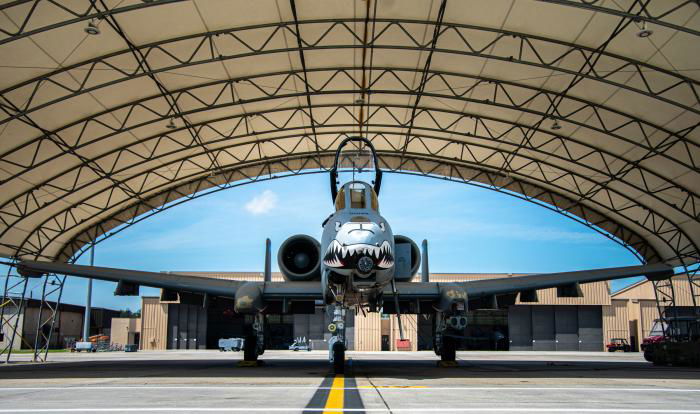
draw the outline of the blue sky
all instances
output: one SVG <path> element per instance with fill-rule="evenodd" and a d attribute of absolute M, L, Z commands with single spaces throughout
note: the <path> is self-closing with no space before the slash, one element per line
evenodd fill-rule
<path fill-rule="evenodd" d="M 549 210 L 505 194 L 468 185 L 406 175 L 386 174 L 379 199 L 381 214 L 387 219 L 395 233 L 409 236 L 419 244 L 426 237 L 429 241 L 431 272 L 462 272 L 527 273 L 564 271 L 639 264 L 634 256 L 622 247 L 577 222 Z M 320 238 L 322 222 L 332 211 L 327 174 L 313 174 L 258 183 L 218 192 L 173 208 L 150 218 L 96 245 L 95 265 L 154 271 L 261 271 L 263 267 L 265 238 L 272 238 L 274 258 L 277 247 L 289 236 L 300 233 Z M 113 297 L 114 283 L 95 281 L 92 305 L 120 309 L 139 309 L 139 298 Z M 86 281 L 70 277 L 64 292 L 64 303 L 84 304 Z M 159 290 L 141 287 L 141 295 L 158 295 Z M 612 287 L 618 288 L 626 282 L 618 280 Z M 87 254 L 78 262 L 87 265 Z M 32 296 L 41 294 L 37 287 Z M 273 271 L 278 269 L 273 258 Z"/>

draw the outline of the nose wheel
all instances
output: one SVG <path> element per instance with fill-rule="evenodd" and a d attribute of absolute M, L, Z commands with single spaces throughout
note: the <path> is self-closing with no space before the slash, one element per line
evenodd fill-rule
<path fill-rule="evenodd" d="M 345 346 L 340 343 L 335 343 L 333 347 L 333 366 L 335 374 L 343 374 L 345 366 Z"/>

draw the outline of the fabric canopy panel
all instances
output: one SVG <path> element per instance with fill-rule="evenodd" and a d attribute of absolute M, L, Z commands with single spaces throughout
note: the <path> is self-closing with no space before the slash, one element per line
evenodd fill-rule
<path fill-rule="evenodd" d="M 574 216 L 630 248 L 645 262 L 697 263 L 700 238 L 700 130 L 700 8 L 695 1 L 444 1 L 392 0 L 126 1 L 64 2 L 19 0 L 0 3 L 0 254 L 27 259 L 67 261 L 87 243 L 143 216 L 198 193 L 272 177 L 327 170 L 337 145 L 348 135 L 364 135 L 376 146 L 383 170 L 441 177 L 496 188 Z"/>

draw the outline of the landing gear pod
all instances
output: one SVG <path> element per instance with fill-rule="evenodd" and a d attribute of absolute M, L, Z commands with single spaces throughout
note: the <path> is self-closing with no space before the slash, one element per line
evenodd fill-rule
<path fill-rule="evenodd" d="M 318 241 L 311 237 L 306 235 L 296 235 L 289 238 L 282 243 L 278 252 L 278 265 L 286 280 L 291 281 L 309 281 L 320 280 L 320 272 L 321 256 L 320 245 Z"/>

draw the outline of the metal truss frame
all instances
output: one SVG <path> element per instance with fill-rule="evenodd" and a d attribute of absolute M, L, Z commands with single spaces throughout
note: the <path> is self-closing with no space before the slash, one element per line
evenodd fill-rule
<path fill-rule="evenodd" d="M 35 342 L 33 348 L 34 353 L 33 358 L 33 362 L 44 362 L 47 360 L 48 352 L 54 332 L 57 328 L 56 323 L 60 313 L 61 298 L 66 277 L 65 275 L 49 274 L 43 277 L 42 295 L 35 332 Z"/>
<path fill-rule="evenodd" d="M 700 144 L 689 137 L 700 127 L 700 122 L 675 131 L 614 108 L 578 97 L 562 92 L 511 81 L 437 70 L 429 64 L 432 55 L 467 56 L 545 69 L 575 77 L 570 86 L 584 79 L 612 88 L 624 90 L 669 107 L 700 116 L 700 82 L 678 73 L 606 51 L 606 43 L 596 48 L 525 33 L 442 21 L 444 0 L 437 20 L 372 19 L 373 29 L 367 39 L 368 18 L 299 20 L 294 0 L 289 0 L 294 20 L 204 32 L 136 46 L 129 41 L 114 17 L 118 15 L 182 0 L 158 0 L 109 9 L 99 0 L 77 10 L 57 0 L 16 0 L 0 5 L 0 11 L 26 11 L 19 28 L 0 27 L 0 46 L 33 35 L 95 19 L 105 22 L 121 35 L 128 48 L 52 71 L 0 91 L 0 126 L 18 121 L 38 132 L 36 138 L 7 150 L 0 158 L 14 173 L 3 182 L 15 179 L 68 153 L 73 162 L 0 206 L 1 235 L 39 212 L 52 212 L 13 249 L 20 256 L 74 261 L 89 247 L 145 219 L 187 201 L 225 189 L 276 178 L 327 171 L 330 166 L 334 145 L 356 126 L 380 148 L 380 167 L 389 172 L 445 179 L 499 191 L 542 206 L 580 222 L 625 247 L 643 263 L 669 260 L 649 240 L 658 240 L 684 265 L 696 310 L 700 296 L 700 280 L 687 264 L 700 261 L 699 249 L 677 222 L 700 219 L 700 195 L 648 165 L 655 158 L 695 172 L 700 166 Z M 158 92 L 53 129 L 45 129 L 31 117 L 36 113 L 85 94 L 143 77 L 151 78 Z M 301 69 L 203 83 L 169 91 L 156 76 L 213 62 L 224 63 L 251 56 L 298 53 Z M 619 26 L 645 22 L 699 37 L 700 32 L 675 23 L 678 16 L 697 12 L 697 0 L 649 9 L 649 2 L 635 0 L 626 11 L 598 5 L 596 0 L 540 0 L 558 5 L 621 17 Z M 427 52 L 423 69 L 372 66 L 308 68 L 305 53 L 342 50 Z M 49 275 L 43 279 L 42 300 L 34 347 L 34 360 L 45 361 L 56 321 L 65 276 Z M 640 150 L 642 155 L 617 154 L 599 145 L 543 128 L 544 119 L 552 119 Z M 82 155 L 90 144 L 108 144 L 131 131 L 175 118 L 183 120 L 184 126 L 127 142 L 93 156 Z M 535 125 L 425 103 L 429 100 L 516 111 L 540 118 Z M 661 319 L 663 301 L 676 304 L 671 280 L 654 282 Z M 21 289 L 20 310 L 29 280 L 11 281 L 8 272 L 1 305 L 12 299 L 11 292 Z M 240 113 L 191 123 L 187 117 L 215 109 L 237 109 Z M 370 96 L 412 96 L 413 105 L 369 103 Z M 55 8 L 56 21 L 38 23 L 34 20 L 40 7 Z M 168 160 L 129 176 L 130 168 L 152 159 Z M 348 104 L 339 98 L 360 92 L 369 99 L 359 104 Z M 252 87 L 258 95 L 242 98 L 235 88 L 240 82 Z M 45 252 L 61 235 L 70 237 L 57 254 Z M 87 193 L 67 206 L 50 210 L 80 189 Z M 237 53 L 218 54 L 220 38 L 230 42 Z M 313 104 L 313 96 L 337 97 L 337 104 Z M 296 47 L 280 47 L 276 40 L 287 35 L 296 40 Z M 77 87 L 66 86 L 61 77 L 77 73 Z M 247 113 L 245 105 L 267 103 L 268 109 Z M 256 45 L 247 40 L 250 33 L 268 35 Z M 661 214 L 648 204 L 664 205 L 673 215 Z M 21 153 L 33 154 L 27 164 L 12 158 Z M 219 88 L 214 100 L 205 98 L 204 89 Z M 40 201 L 40 193 L 49 191 L 56 195 L 50 202 Z M 291 98 L 305 99 L 306 105 L 284 105 Z M 304 27 L 319 35 L 312 39 L 299 34 Z M 225 120 L 234 126 L 224 131 L 214 124 Z M 47 158 L 40 152 L 47 147 L 60 150 Z M 320 85 L 310 81 L 310 75 L 325 75 Z M 98 74 L 105 69 L 115 75 L 103 81 Z M 55 94 L 47 100 L 41 92 L 49 86 Z M 308 124 L 295 126 L 291 119 L 301 116 Z M 334 86 L 337 80 L 350 81 L 351 88 Z M 544 112 L 529 105 L 543 102 L 549 107 Z M 426 42 L 413 33 L 434 33 Z M 333 38 L 347 39 L 348 34 L 356 42 L 336 43 Z M 363 82 L 353 79 L 354 71 L 363 71 Z M 472 96 L 477 91 L 488 90 L 488 98 Z M 386 79 L 399 87 L 383 90 Z M 5 327 L 4 306 L 0 306 L 0 319 Z M 366 31 L 364 36 L 353 28 L 356 23 Z M 76 208 L 78 204 L 91 211 L 90 216 Z M 638 192 L 650 199 L 641 201 L 633 195 Z M 631 213 L 642 209 L 642 221 Z M 163 180 L 162 184 L 148 185 L 152 179 Z M 418 86 L 409 80 L 420 74 Z M 277 155 L 262 155 L 271 147 Z M 365 84 L 364 73 L 369 70 L 369 84 Z M 106 202 L 95 201 L 106 193 Z"/>
<path fill-rule="evenodd" d="M 563 74 L 576 75 L 646 96 L 695 113 L 700 113 L 700 109 L 693 107 L 700 99 L 700 83 L 679 73 L 658 67 L 623 56 L 563 41 L 512 31 L 452 23 L 442 23 L 439 36 L 461 41 L 460 49 L 448 49 L 423 43 L 412 35 L 411 25 L 435 26 L 435 21 L 376 19 L 375 24 L 382 24 L 381 29 L 364 45 L 359 34 L 353 32 L 352 24 L 365 21 L 361 19 L 330 20 L 326 19 L 256 25 L 201 33 L 135 46 L 143 60 L 134 55 L 131 48 L 63 67 L 52 72 L 17 84 L 0 92 L 1 107 L 8 115 L 0 124 L 85 93 L 133 79 L 213 62 L 221 62 L 255 55 L 322 50 L 364 49 L 422 51 L 471 56 L 549 69 Z M 301 46 L 297 48 L 275 48 L 275 39 L 286 34 L 296 37 L 296 26 L 313 26 L 324 25 L 327 29 L 314 41 L 299 39 Z M 589 74 L 565 67 L 569 61 L 586 60 L 598 54 L 605 58 L 606 71 L 596 70 L 594 66 L 587 67 Z M 224 36 L 244 52 L 231 55 L 217 54 L 216 38 Z M 35 102 L 37 91 L 47 83 L 62 93 L 47 101 Z M 75 89 L 65 85 L 60 76 L 78 68 L 84 75 Z M 266 39 L 258 45 L 252 45 L 245 41 L 246 33 L 261 31 L 269 33 Z M 360 44 L 332 44 L 329 39 L 337 34 L 351 34 Z M 491 37 L 491 41 L 482 45 L 472 44 L 469 39 L 472 31 Z M 402 35 L 407 45 L 381 44 L 386 37 L 398 33 Z M 119 74 L 121 78 L 100 81 L 97 75 L 102 70 L 109 70 Z M 152 70 L 144 63 L 149 56 L 167 60 Z M 636 82 L 618 82 L 615 75 L 629 71 Z M 126 57 L 133 58 L 134 69 L 121 68 Z M 677 97 L 686 92 L 693 97 L 692 101 L 680 102 Z M 192 50 L 185 54 L 175 48 L 186 46 Z M 10 96 L 22 96 L 21 102 L 13 102 Z M 554 55 L 544 49 L 556 50 Z M 501 55 L 491 50 L 501 50 Z"/>
<path fill-rule="evenodd" d="M 5 277 L 2 300 L 0 303 L 0 336 L 5 344 L 0 350 L 0 356 L 6 355 L 5 361 L 9 363 L 15 340 L 24 340 L 23 336 L 19 333 L 19 328 L 20 316 L 25 306 L 24 302 L 28 284 L 28 278 L 12 274 L 13 267 L 9 267 Z M 9 309 L 10 312 L 5 312 Z"/>
<path fill-rule="evenodd" d="M 687 33 L 694 36 L 700 36 L 700 32 L 674 23 L 673 19 L 681 16 L 685 17 L 690 16 L 697 11 L 700 4 L 694 0 L 686 0 L 677 4 L 671 4 L 671 2 L 657 1 L 653 2 L 655 6 L 662 6 L 660 10 L 654 13 L 650 12 L 648 8 L 651 1 L 639 5 L 639 10 L 635 13 L 596 4 L 599 0 L 538 0 L 540 1 L 569 7 L 573 7 L 595 12 L 621 17 L 628 18 L 636 22 L 646 22 L 665 27 L 670 29 Z"/>
<path fill-rule="evenodd" d="M 484 142 L 468 142 L 457 140 L 450 140 L 440 136 L 432 136 L 426 133 L 421 132 L 422 137 L 419 141 L 428 153 L 434 153 L 436 156 L 448 146 L 459 146 L 464 160 L 476 163 L 488 161 L 494 157 L 502 157 L 502 154 L 509 154 L 509 150 L 502 148 L 498 148 L 492 143 L 494 140 L 499 141 L 504 134 L 496 128 L 493 132 L 488 124 L 482 121 L 487 118 L 482 117 L 478 117 L 478 121 L 474 121 L 475 128 L 478 124 L 479 129 L 487 132 L 474 134 L 470 132 L 458 134 L 451 132 L 454 135 L 460 135 L 465 138 L 468 137 L 473 140 L 479 139 Z M 603 187 L 589 178 L 567 170 L 560 165 L 554 164 L 548 160 L 538 159 L 525 154 L 520 154 L 519 157 L 527 161 L 518 169 L 511 168 L 506 171 L 512 173 L 516 173 L 524 168 L 531 168 L 534 166 L 542 171 L 542 177 L 547 177 L 545 170 L 549 172 L 556 168 L 559 172 L 556 177 L 549 176 L 548 182 L 542 182 L 547 186 L 565 177 L 574 180 L 577 188 L 582 189 L 586 188 L 596 190 L 600 187 L 603 192 L 611 194 L 608 198 L 612 200 L 612 195 L 630 201 L 616 206 L 604 206 L 599 204 L 601 210 L 608 210 L 623 213 L 625 209 L 634 208 L 629 206 L 638 204 L 631 201 L 629 197 L 619 191 L 607 186 Z M 230 142 L 240 142 L 240 139 L 248 136 L 248 134 L 236 135 L 224 133 L 220 131 L 215 131 L 220 138 L 208 141 L 208 145 L 217 144 L 229 144 L 224 147 L 218 146 L 215 151 L 220 155 L 228 149 L 253 144 L 230 144 Z M 668 219 L 649 210 L 649 220 L 654 222 L 658 226 L 654 230 L 660 235 L 664 234 L 671 236 L 669 240 L 680 238 L 674 242 L 678 243 L 680 239 L 685 240 L 689 238 L 681 233 L 672 234 L 668 233 L 671 223 Z M 275 142 L 274 138 L 267 139 L 263 138 L 266 133 L 274 132 L 277 133 L 294 131 L 296 128 L 287 128 L 283 125 L 277 125 L 270 121 L 270 128 L 267 132 L 259 130 L 255 132 L 258 144 L 269 142 Z M 472 120 L 476 117 L 459 112 L 452 113 L 456 120 L 447 125 L 440 125 L 437 122 L 435 128 L 419 128 L 432 132 L 442 132 L 449 131 L 454 123 L 466 119 Z M 78 185 L 79 174 L 77 174 L 74 187 L 68 188 L 61 189 L 62 196 L 57 198 L 54 202 L 59 201 L 62 197 L 80 189 L 86 188 L 96 180 L 82 182 Z M 53 218 L 53 224 L 55 225 L 59 222 L 70 222 L 75 224 L 79 222 L 70 208 L 63 210 L 62 216 Z M 401 109 L 400 105 L 396 107 L 378 106 L 369 116 L 368 121 L 371 122 L 373 116 L 380 112 L 385 113 L 394 109 Z M 543 142 L 550 145 L 553 141 L 557 144 L 563 144 L 565 149 L 571 142 L 556 136 L 552 136 Z M 118 176 L 121 172 L 130 167 L 130 165 L 118 167 L 116 163 L 110 168 L 106 172 L 112 176 Z M 491 151 L 488 157 L 479 158 L 470 151 L 470 147 L 486 149 Z M 584 192 L 580 190 L 577 195 L 571 188 L 560 187 L 564 194 L 570 193 L 574 193 L 573 197 L 579 196 L 582 200 L 591 201 L 591 197 L 586 198 Z M 191 165 L 196 168 L 200 173 L 205 171 L 210 172 L 216 171 L 212 165 L 201 164 Z M 260 151 L 252 151 L 252 147 L 245 158 L 236 160 L 239 162 L 255 160 Z M 521 133 L 528 127 L 523 125 L 513 125 L 507 131 L 508 134 L 514 131 Z M 191 156 L 178 159 L 179 164 L 176 169 L 179 171 L 183 167 L 183 163 L 192 163 Z M 532 145 L 529 149 L 545 154 L 554 159 L 558 157 Z M 592 169 L 593 172 L 609 179 L 611 175 L 610 171 L 598 170 Z M 148 182 L 148 175 L 151 174 L 159 175 L 157 168 L 144 172 L 145 177 L 142 183 Z M 185 143 L 179 142 L 179 146 L 175 152 L 181 152 L 185 150 L 189 150 L 191 147 Z M 397 125 L 387 125 L 373 126 L 373 128 L 383 128 L 388 130 L 384 134 L 391 136 L 392 132 L 389 128 Z M 422 111 L 428 114 L 433 114 L 449 112 L 429 108 Z M 291 112 L 290 117 L 294 117 L 296 113 L 303 110 L 303 108 L 297 108 L 293 110 L 286 109 Z M 246 122 L 247 117 L 241 115 L 237 120 L 239 125 Z M 144 155 L 140 155 L 141 161 L 145 161 L 150 158 L 151 154 Z M 151 138 L 151 140 L 155 139 L 159 142 L 166 137 L 157 135 Z M 30 198 L 25 197 L 24 201 L 25 207 L 30 204 L 31 200 L 35 197 Z M 139 194 L 143 192 L 144 188 L 138 188 L 129 190 Z M 21 212 L 14 217 L 15 220 L 27 217 Z M 133 155 L 133 151 L 128 148 L 122 148 L 117 151 L 128 152 Z M 331 125 L 336 128 L 349 127 L 352 125 Z M 678 251 L 689 250 L 679 245 L 676 247 Z M 8 215 L 5 219 L 8 226 L 12 225 L 18 221 L 11 222 L 7 220 Z M 32 214 L 35 208 L 28 208 L 26 214 Z M 259 114 L 259 119 L 266 119 L 266 113 Z M 335 107 L 337 111 L 347 111 L 347 108 Z M 35 249 L 41 245 L 35 244 L 32 248 L 41 253 L 41 249 Z M 287 135 L 276 139 L 289 138 L 294 137 Z M 91 197 L 85 197 L 82 202 L 86 202 Z M 583 157 L 585 162 L 592 158 L 587 157 Z M 207 125 L 197 125 L 206 128 L 211 128 Z M 383 140 L 387 143 L 391 144 L 391 140 Z M 64 224 L 62 231 L 68 230 Z M 507 123 L 497 120 L 501 125 Z M 165 154 L 161 153 L 161 156 L 166 155 L 172 155 L 172 153 Z M 44 208 L 52 203 L 52 202 L 43 205 Z M 299 147 L 299 144 L 295 145 L 293 150 Z M 576 162 L 576 160 L 567 160 L 567 162 Z M 598 192 L 592 191 L 591 194 L 595 195 Z M 509 142 L 501 143 L 501 147 Z M 590 154 L 600 154 L 600 152 L 595 153 L 591 152 Z M 374 132 L 383 133 L 382 131 L 372 131 Z M 439 146 L 436 148 L 437 142 L 439 142 Z M 25 248 L 25 246 L 17 246 L 21 248 Z M 394 114 L 393 118 L 398 120 Z M 533 180 L 530 178 L 526 177 L 525 179 Z M 285 151 L 281 146 L 280 150 Z M 230 157 L 232 153 L 227 153 Z M 92 206 L 91 207 L 98 208 L 98 206 Z M 325 127 L 324 122 L 321 125 Z M 301 141 L 306 138 L 300 138 Z M 395 150 L 399 148 L 394 146 Z M 649 194 L 655 194 L 653 191 Z M 696 250 L 694 247 L 690 250 Z M 161 173 L 160 177 L 164 178 Z M 85 167 L 80 166 L 81 169 Z"/>

